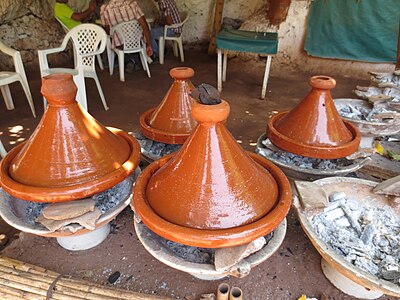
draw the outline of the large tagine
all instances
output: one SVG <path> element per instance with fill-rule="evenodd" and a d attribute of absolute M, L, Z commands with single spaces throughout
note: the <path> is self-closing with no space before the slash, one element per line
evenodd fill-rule
<path fill-rule="evenodd" d="M 347 121 L 342 120 L 336 109 L 330 94 L 330 89 L 335 88 L 336 82 L 333 78 L 326 76 L 315 76 L 310 78 L 309 83 L 312 88 L 308 95 L 293 109 L 289 111 L 279 113 L 270 118 L 267 127 L 267 135 L 272 143 L 284 150 L 295 154 L 314 158 L 329 159 L 341 158 L 349 155 L 357 151 L 360 142 L 361 136 L 357 128 Z"/>
<path fill-rule="evenodd" d="M 161 102 L 158 107 L 150 109 L 142 114 L 140 118 L 140 126 L 142 134 L 149 139 L 159 142 L 169 144 L 183 144 L 197 124 L 191 114 L 192 98 L 188 95 L 195 88 L 189 79 L 194 76 L 194 70 L 187 67 L 178 67 L 170 70 L 170 75 L 174 81 L 164 98 Z"/>
<path fill-rule="evenodd" d="M 77 89 L 70 74 L 54 74 L 43 78 L 41 91 L 49 104 L 39 124 L 29 139 L 11 150 L 1 162 L 0 182 L 3 189 L 9 194 L 17 198 L 37 202 L 57 202 L 73 200 L 87 197 L 110 188 L 128 177 L 136 168 L 139 162 L 140 152 L 139 144 L 128 134 L 122 130 L 111 128 L 107 129 L 86 112 L 75 100 Z"/>
<path fill-rule="evenodd" d="M 281 170 L 267 160 L 255 154 L 243 151 L 226 128 L 224 124 L 229 114 L 230 108 L 227 102 L 223 101 L 218 104 L 209 105 L 193 102 L 192 113 L 198 124 L 194 131 L 177 153 L 163 158 L 149 165 L 137 180 L 134 192 L 134 207 L 144 223 L 154 232 L 167 239 L 190 246 L 213 248 L 229 247 L 248 243 L 274 230 L 283 220 L 287 214 L 291 203 L 291 192 L 289 182 Z"/>

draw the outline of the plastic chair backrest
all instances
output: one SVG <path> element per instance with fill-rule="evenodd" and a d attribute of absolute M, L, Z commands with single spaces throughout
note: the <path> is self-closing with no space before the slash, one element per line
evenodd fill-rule
<path fill-rule="evenodd" d="M 75 27 L 68 32 L 65 37 L 63 42 L 64 48 L 69 39 L 72 39 L 77 56 L 76 66 L 79 67 L 94 69 L 95 55 L 85 55 L 97 52 L 94 54 L 102 53 L 106 46 L 107 39 L 107 35 L 104 29 L 98 25 L 92 24 L 82 24 Z"/>
<path fill-rule="evenodd" d="M 168 34 L 167 36 L 168 29 L 177 28 L 182 27 L 181 33 L 180 34 L 176 34 L 176 36 L 181 36 L 183 31 L 183 25 L 188 21 L 190 14 L 187 12 L 181 12 L 180 15 L 182 21 L 179 23 L 174 24 L 170 25 L 165 25 L 164 28 L 164 38 L 167 38 L 168 40 Z"/>
<path fill-rule="evenodd" d="M 115 26 L 111 29 L 110 34 L 118 34 L 123 44 L 124 51 L 129 50 L 133 50 L 138 49 L 142 47 L 141 40 L 142 42 L 143 31 L 141 26 L 137 20 L 130 20 L 132 21 L 123 22 Z"/>
<path fill-rule="evenodd" d="M 25 71 L 23 65 L 22 59 L 19 51 L 13 49 L 9 47 L 0 41 L 0 51 L 12 57 L 13 59 L 14 66 L 15 70 L 15 73 L 18 73 L 23 79 L 27 81 Z"/>

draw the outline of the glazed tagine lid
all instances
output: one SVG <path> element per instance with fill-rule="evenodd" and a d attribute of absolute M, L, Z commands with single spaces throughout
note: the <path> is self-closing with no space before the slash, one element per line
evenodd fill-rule
<path fill-rule="evenodd" d="M 70 74 L 53 74 L 43 78 L 41 92 L 48 102 L 48 106 L 40 122 L 30 138 L 25 142 L 12 149 L 1 162 L 0 181 L 2 188 L 11 195 L 20 199 L 39 202 L 57 202 L 73 200 L 83 198 L 108 189 L 125 179 L 135 170 L 139 162 L 140 152 L 140 146 L 129 134 L 121 130 L 104 127 L 82 108 L 75 100 L 77 89 Z"/>
<path fill-rule="evenodd" d="M 135 209 L 145 224 L 152 230 L 163 237 L 185 245 L 215 248 L 226 247 L 248 243 L 270 232 L 281 223 L 290 208 L 291 198 L 290 186 L 286 177 L 278 168 L 265 159 L 254 154 L 243 151 L 224 125 L 229 114 L 230 108 L 228 103 L 222 100 L 219 104 L 209 105 L 193 102 L 192 114 L 199 123 L 190 137 L 176 154 L 165 157 L 151 164 L 137 180 L 134 195 Z"/>
<path fill-rule="evenodd" d="M 188 95 L 195 88 L 189 79 L 194 76 L 194 69 L 186 67 L 178 67 L 170 70 L 170 75 L 174 81 L 164 98 L 161 102 L 158 107 L 150 109 L 141 115 L 140 120 L 140 127 L 143 134 L 148 138 L 155 141 L 170 144 L 183 144 L 195 127 L 197 123 L 191 114 L 191 110 L 193 99 Z"/>
<path fill-rule="evenodd" d="M 340 115 L 337 111 L 329 91 L 336 86 L 336 82 L 333 78 L 326 76 L 314 76 L 308 81 L 312 88 L 308 95 L 291 111 L 278 113 L 269 119 L 267 127 L 267 135 L 273 144 L 286 151 L 299 155 L 316 158 L 327 159 L 341 158 L 349 155 L 353 153 L 358 149 L 361 137 L 360 133 L 357 128 L 350 123 L 341 119 Z"/>

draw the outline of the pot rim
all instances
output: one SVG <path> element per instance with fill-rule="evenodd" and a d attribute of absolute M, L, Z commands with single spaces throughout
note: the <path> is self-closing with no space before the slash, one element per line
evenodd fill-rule
<path fill-rule="evenodd" d="M 61 187 L 39 187 L 22 184 L 10 177 L 9 172 L 10 165 L 13 159 L 20 151 L 26 142 L 24 142 L 13 148 L 1 162 L 0 167 L 0 179 L 1 187 L 9 194 L 19 199 L 35 202 L 63 202 L 81 199 L 112 187 L 126 178 L 134 171 L 139 164 L 140 156 L 140 144 L 130 135 L 121 129 L 110 127 L 106 128 L 127 141 L 131 150 L 130 156 L 119 168 L 108 174 L 96 180 L 87 182 L 80 184 Z"/>
<path fill-rule="evenodd" d="M 284 150 L 300 155 L 314 158 L 329 159 L 343 158 L 357 151 L 361 139 L 361 135 L 358 129 L 354 125 L 343 119 L 344 124 L 349 130 L 353 136 L 353 139 L 348 143 L 338 146 L 314 146 L 298 142 L 282 134 L 275 128 L 275 124 L 278 120 L 286 115 L 290 111 L 285 111 L 274 115 L 270 118 L 267 124 L 267 135 L 273 144 Z"/>
<path fill-rule="evenodd" d="M 279 194 L 277 202 L 274 208 L 262 218 L 252 223 L 232 228 L 218 230 L 212 229 L 207 230 L 185 227 L 170 222 L 157 215 L 151 207 L 145 195 L 148 182 L 153 174 L 170 160 L 174 154 L 171 154 L 156 161 L 149 165 L 142 173 L 137 180 L 134 191 L 133 204 L 135 211 L 149 228 L 157 234 L 169 240 L 190 246 L 208 248 L 218 248 L 231 247 L 249 243 L 259 237 L 264 236 L 271 232 L 281 223 L 288 213 L 292 202 L 291 188 L 288 179 L 280 169 L 268 160 L 254 153 L 246 151 L 247 154 L 257 163 L 269 171 L 276 181 L 279 188 Z"/>
<path fill-rule="evenodd" d="M 167 144 L 183 144 L 190 135 L 191 133 L 182 134 L 180 133 L 174 133 L 157 129 L 150 126 L 148 122 L 152 114 L 156 108 L 154 107 L 144 112 L 140 117 L 140 129 L 144 136 L 149 139 L 159 142 Z"/>

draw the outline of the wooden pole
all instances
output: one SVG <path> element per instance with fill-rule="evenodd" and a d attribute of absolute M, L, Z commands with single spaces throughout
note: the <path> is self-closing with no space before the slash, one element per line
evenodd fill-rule
<path fill-rule="evenodd" d="M 208 54 L 215 54 L 216 52 L 216 36 L 219 32 L 221 29 L 222 21 L 222 17 L 224 4 L 224 0 L 216 0 L 215 2 L 214 15 L 214 19 L 212 33 L 208 50 Z"/>
<path fill-rule="evenodd" d="M 40 267 L 25 263 L 5 257 L 0 257 L 0 299 L 4 299 L 19 300 L 23 299 L 36 300 L 45 300 L 49 289 L 55 281 L 51 299 L 56 300 L 173 300 L 168 298 L 109 288 L 99 285 L 79 280 L 62 277 L 58 279 L 59 275 L 58 273 L 44 269 Z"/>

